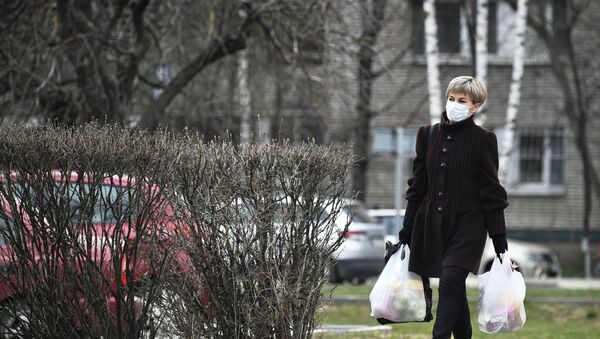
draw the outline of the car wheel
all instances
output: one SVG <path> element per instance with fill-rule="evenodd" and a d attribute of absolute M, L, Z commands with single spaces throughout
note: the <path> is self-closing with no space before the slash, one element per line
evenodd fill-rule
<path fill-rule="evenodd" d="M 0 338 L 29 338 L 28 330 L 30 309 L 23 299 L 10 299 L 3 302 L 0 306 Z"/>
<path fill-rule="evenodd" d="M 343 282 L 335 265 L 336 264 L 332 264 L 328 266 L 328 272 L 327 272 L 329 283 L 334 284 L 339 284 Z"/>
<path fill-rule="evenodd" d="M 536 267 L 534 270 L 534 277 L 540 279 L 547 279 L 548 277 L 548 272 L 542 267 Z"/>

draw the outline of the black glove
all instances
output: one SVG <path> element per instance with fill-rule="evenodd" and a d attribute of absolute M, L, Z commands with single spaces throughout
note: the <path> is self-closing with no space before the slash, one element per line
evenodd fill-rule
<path fill-rule="evenodd" d="M 508 246 L 506 236 L 504 235 L 497 235 L 492 237 L 493 245 L 498 258 L 501 260 L 500 254 L 501 254 L 508 250 Z"/>
<path fill-rule="evenodd" d="M 410 246 L 412 233 L 412 227 L 410 227 L 404 226 L 399 232 L 399 240 L 400 244 L 406 244 Z"/>
<path fill-rule="evenodd" d="M 387 263 L 390 257 L 400 249 L 401 245 L 405 244 L 410 245 L 410 241 L 412 233 L 412 228 L 408 227 L 405 226 L 399 233 L 399 242 L 393 245 L 390 241 L 386 242 L 386 247 L 385 258 L 384 256 L 385 263 Z"/>
<path fill-rule="evenodd" d="M 387 241 L 386 240 L 385 249 L 385 255 L 384 260 L 386 264 L 392 255 L 398 251 L 400 249 L 401 245 L 400 243 L 392 244 L 391 242 Z"/>

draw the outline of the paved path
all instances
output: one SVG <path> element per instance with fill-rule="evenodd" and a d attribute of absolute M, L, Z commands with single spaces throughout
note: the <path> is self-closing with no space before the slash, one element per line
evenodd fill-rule
<path fill-rule="evenodd" d="M 600 278 L 587 279 L 577 278 L 560 278 L 558 279 L 526 279 L 526 284 L 528 287 L 539 288 L 543 288 L 545 287 L 550 288 L 575 289 L 600 290 Z M 478 277 L 470 273 L 466 281 L 467 288 L 478 288 Z M 438 286 L 439 282 L 438 278 L 432 278 L 430 283 L 434 286 Z M 374 284 L 377 278 L 375 277 L 367 281 L 372 285 Z"/>
<path fill-rule="evenodd" d="M 600 290 L 600 279 L 586 279 L 562 278 L 560 279 L 526 279 L 526 286 L 530 288 L 550 288 L 571 289 Z M 526 302 L 537 303 L 560 304 L 593 305 L 600 305 L 600 299 L 580 298 L 563 298 L 541 297 L 536 298 L 535 297 L 526 298 Z M 369 296 L 344 295 L 336 295 L 328 302 L 337 303 L 369 303 Z M 478 288 L 478 283 L 477 276 L 469 275 L 466 281 L 467 287 L 472 288 Z M 439 279 L 432 277 L 431 282 L 433 288 L 439 286 Z M 478 298 L 468 298 L 472 302 L 477 302 Z"/>
<path fill-rule="evenodd" d="M 600 299 L 580 298 L 563 298 L 541 297 L 533 297 L 527 298 L 526 296 L 526 302 L 529 303 L 561 304 L 590 305 L 600 305 Z M 369 296 L 342 295 L 338 295 L 328 300 L 324 300 L 325 303 L 341 304 L 354 303 L 369 303 Z M 474 297 L 470 297 L 468 302 L 477 303 L 479 298 Z M 437 298 L 433 298 L 434 305 L 437 302 Z"/>
<path fill-rule="evenodd" d="M 572 289 L 600 290 L 600 279 L 596 278 L 592 279 L 568 278 L 560 278 L 558 279 L 526 279 L 526 286 L 534 288 L 541 288 L 545 287 L 549 288 Z M 477 276 L 470 274 L 466 281 L 467 287 L 478 288 L 478 283 Z M 432 279 L 432 284 L 434 283 L 434 279 Z M 437 287 L 437 278 L 435 283 Z"/>

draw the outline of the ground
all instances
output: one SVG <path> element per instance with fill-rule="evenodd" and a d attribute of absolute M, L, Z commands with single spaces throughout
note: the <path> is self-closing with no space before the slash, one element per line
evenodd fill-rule
<path fill-rule="evenodd" d="M 579 304 L 547 302 L 551 297 L 553 302 L 558 298 L 565 301 L 579 301 L 600 300 L 600 290 L 578 290 L 534 289 L 529 288 L 525 305 L 527 316 L 527 321 L 524 327 L 516 332 L 500 335 L 504 339 L 518 338 L 533 339 L 591 338 L 600 338 L 600 303 L 583 305 Z M 367 301 L 362 303 L 332 303 L 324 305 L 319 314 L 320 324 L 360 324 L 379 325 L 370 315 L 370 307 Z M 392 338 L 430 338 L 433 322 L 420 324 L 404 324 L 392 325 Z M 358 295 L 367 296 L 373 286 L 352 286 L 344 285 L 332 290 L 332 286 L 327 286 L 324 290 L 325 296 Z M 477 290 L 469 289 L 468 294 L 470 299 L 471 321 L 473 328 L 473 338 L 489 338 L 489 335 L 479 331 L 477 325 Z M 315 338 L 378 338 L 378 336 L 366 336 L 362 335 L 354 336 L 316 335 Z M 437 297 L 434 291 L 434 299 Z"/>

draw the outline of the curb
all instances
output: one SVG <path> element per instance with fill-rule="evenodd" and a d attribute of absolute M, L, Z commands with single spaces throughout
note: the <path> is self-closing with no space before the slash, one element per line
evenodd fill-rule
<path fill-rule="evenodd" d="M 557 304 L 586 305 L 600 305 L 600 299 L 574 298 L 553 298 L 549 297 L 535 298 L 527 298 L 526 296 L 525 301 L 527 303 L 534 303 Z M 332 298 L 324 299 L 323 298 L 323 302 L 330 304 L 353 304 L 355 303 L 360 304 L 365 303 L 369 304 L 369 296 L 340 295 Z M 468 302 L 475 303 L 479 302 L 478 298 L 468 298 Z M 437 298 L 433 298 L 432 302 L 437 304 Z"/>
<path fill-rule="evenodd" d="M 385 337 L 391 336 L 392 330 L 391 326 L 387 325 L 370 326 L 366 325 L 324 325 L 318 327 L 314 330 L 313 334 L 337 334 L 341 335 L 346 334 L 364 334 L 377 335 Z"/>

